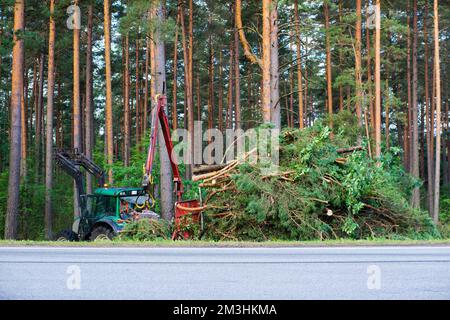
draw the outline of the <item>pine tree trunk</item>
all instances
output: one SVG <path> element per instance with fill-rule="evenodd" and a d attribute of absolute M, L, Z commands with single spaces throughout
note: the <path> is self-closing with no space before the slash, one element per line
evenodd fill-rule
<path fill-rule="evenodd" d="M 52 204 L 51 193 L 53 185 L 53 172 L 52 168 L 53 158 L 53 121 L 54 99 L 55 70 L 54 66 L 55 54 L 55 22 L 53 18 L 55 4 L 55 0 L 50 0 L 50 12 L 49 35 L 48 64 L 47 95 L 47 106 L 46 129 L 46 150 L 45 173 L 45 183 L 46 187 L 45 200 L 45 236 L 47 240 L 52 239 Z"/>
<path fill-rule="evenodd" d="M 75 23 L 73 31 L 73 113 L 72 111 L 73 119 L 72 135 L 73 141 L 73 148 L 82 151 L 81 144 L 81 127 L 80 84 L 80 30 Z M 74 199 L 74 217 L 78 217 L 80 214 L 78 199 L 78 190 L 74 181 L 74 193 L 73 191 Z M 78 15 L 78 11 L 76 9 L 74 12 L 75 18 L 74 16 L 75 22 L 81 18 L 75 16 Z M 74 0 L 74 5 L 78 5 L 78 0 Z"/>
<path fill-rule="evenodd" d="M 62 150 L 63 148 L 63 137 L 64 135 L 62 121 L 62 111 L 60 106 L 59 108 L 57 103 L 56 110 L 56 145 L 58 149 Z M 57 84 L 58 90 L 58 100 L 62 99 L 61 98 L 61 80 L 62 79 L 58 78 L 58 86 Z"/>
<path fill-rule="evenodd" d="M 305 66 L 304 71 L 305 69 L 304 76 L 304 103 L 303 108 L 305 116 L 305 117 L 304 121 L 306 125 L 312 125 L 312 123 L 311 119 L 313 115 L 312 114 L 312 107 L 309 103 L 308 86 L 308 56 L 309 52 L 308 45 L 308 37 L 305 37 L 305 60 L 304 62 Z M 311 109 L 308 108 L 309 104 Z"/>
<path fill-rule="evenodd" d="M 325 21 L 326 43 L 326 70 L 327 92 L 327 108 L 330 119 L 329 120 L 329 124 L 332 129 L 333 127 L 333 121 L 332 117 L 333 111 L 333 107 L 332 84 L 332 80 L 331 57 L 330 39 L 329 22 L 329 12 L 327 0 L 324 0 L 324 17 Z"/>
<path fill-rule="evenodd" d="M 374 74 L 375 82 L 375 129 L 374 127 L 375 135 L 375 157 L 378 158 L 381 156 L 381 42 L 381 13 L 380 0 L 376 0 L 375 35 L 375 76 Z"/>
<path fill-rule="evenodd" d="M 140 142 L 140 131 L 141 133 L 140 124 L 140 94 L 139 76 L 140 78 L 139 69 L 139 39 L 136 39 L 135 44 L 135 142 L 137 146 Z"/>
<path fill-rule="evenodd" d="M 361 106 L 363 96 L 362 89 L 362 83 L 361 64 L 362 66 L 361 57 L 361 44 L 362 34 L 361 29 L 362 25 L 361 8 L 361 0 L 356 0 L 356 21 L 355 44 L 355 73 L 356 95 L 356 100 L 355 105 L 358 122 L 358 126 L 360 127 L 362 126 L 361 117 L 362 117 Z"/>
<path fill-rule="evenodd" d="M 76 25 L 73 31 L 73 145 L 74 149 L 81 151 L 81 111 L 80 102 L 81 104 L 80 95 L 80 30 Z M 75 1 L 75 5 L 77 5 L 79 1 Z"/>
<path fill-rule="evenodd" d="M 434 195 L 433 216 L 433 221 L 437 224 L 439 220 L 439 216 L 440 186 L 440 171 L 441 149 L 441 87 L 440 64 L 440 57 L 439 34 L 439 23 L 438 0 L 434 0 L 434 68 L 435 72 L 436 92 L 436 153 L 435 157 L 436 159 L 434 179 Z"/>
<path fill-rule="evenodd" d="M 417 21 L 418 19 L 417 4 L 417 0 L 414 0 L 413 9 L 413 40 L 412 53 L 413 57 L 412 62 L 412 72 L 413 74 L 412 87 L 412 143 L 411 174 L 415 177 L 419 178 L 419 148 L 418 113 L 418 74 L 417 57 L 418 35 Z M 411 203 L 414 208 L 419 208 L 420 204 L 420 191 L 419 187 L 413 188 Z"/>
<path fill-rule="evenodd" d="M 17 221 L 19 205 L 20 177 L 21 141 L 21 97 L 23 93 L 23 73 L 24 51 L 24 41 L 16 35 L 23 31 L 25 26 L 24 12 L 25 2 L 22 0 L 16 0 L 14 6 L 14 43 L 12 57 L 12 76 L 11 99 L 11 122 L 10 137 L 11 141 L 10 148 L 7 208 L 5 224 L 5 239 L 17 239 L 18 232 L 17 228 L 18 224 Z"/>
<path fill-rule="evenodd" d="M 93 24 L 93 5 L 88 5 L 87 43 L 86 48 L 86 74 L 85 111 L 85 155 L 88 159 L 92 159 L 92 152 L 94 135 L 93 124 L 93 110 L 92 106 L 93 98 L 92 66 L 92 62 Z M 91 194 L 93 191 L 93 180 L 91 174 L 86 174 L 86 189 L 88 194 Z"/>
<path fill-rule="evenodd" d="M 390 97 L 389 78 L 389 72 L 386 74 L 388 75 L 386 79 L 386 86 L 385 115 L 385 135 L 386 151 L 389 151 L 390 147 Z"/>
<path fill-rule="evenodd" d="M 293 112 L 293 106 L 294 98 L 293 94 L 294 90 L 294 70 L 292 65 L 289 69 L 289 77 L 288 100 L 289 100 L 287 110 L 286 109 L 287 117 L 287 123 L 288 127 L 292 128 L 294 127 Z M 293 53 L 293 49 L 294 29 L 295 27 L 293 18 L 291 17 L 290 21 L 289 36 L 289 51 Z"/>
<path fill-rule="evenodd" d="M 369 8 L 370 0 L 366 1 L 366 13 L 367 17 L 366 24 L 366 39 L 367 61 L 367 76 L 368 98 L 368 112 L 370 115 L 370 124 L 373 129 L 374 127 L 374 110 L 372 90 L 372 82 L 371 47 L 371 34 L 369 26 L 370 25 L 369 18 L 370 14 L 369 13 Z"/>
<path fill-rule="evenodd" d="M 27 101 L 26 97 L 27 85 L 27 72 L 25 72 L 24 77 L 24 82 L 23 91 L 21 99 L 21 171 L 21 179 L 26 180 L 27 176 Z"/>
<path fill-rule="evenodd" d="M 270 123 L 271 121 L 271 56 L 271 45 L 270 36 L 271 22 L 270 15 L 272 3 L 272 0 L 263 0 L 262 3 L 263 8 L 262 13 L 263 24 L 262 41 L 262 50 L 263 54 L 262 65 L 263 66 L 262 71 L 262 99 L 261 97 L 262 105 L 262 109 L 263 119 L 264 123 Z"/>
<path fill-rule="evenodd" d="M 161 208 L 162 218 L 168 221 L 172 221 L 173 215 L 172 180 L 171 167 L 163 136 L 162 130 L 158 130 L 160 164 L 160 179 L 161 201 Z M 151 92 L 155 95 L 158 94 L 163 94 L 165 91 L 166 76 L 165 71 L 165 52 L 164 43 L 162 39 L 161 31 L 158 26 L 154 32 L 154 52 L 156 67 L 155 65 L 156 72 L 155 91 Z M 158 22 L 157 26 L 164 25 L 165 19 L 162 5 L 160 0 L 153 0 L 155 5 L 154 13 L 154 17 Z M 167 105 L 165 111 L 167 114 Z M 154 97 L 151 101 L 155 101 Z"/>
<path fill-rule="evenodd" d="M 278 37 L 278 0 L 272 0 L 271 8 L 270 13 L 270 22 L 271 26 L 270 35 L 271 48 L 270 57 L 271 88 L 270 90 L 271 98 L 271 121 L 275 126 L 276 129 L 281 129 L 281 117 L 280 115 L 281 111 L 279 87 L 279 60 Z M 239 84 L 236 78 L 236 89 L 238 88 Z M 235 56 L 237 56 L 238 54 L 237 50 Z"/>
<path fill-rule="evenodd" d="M 196 91 L 197 99 L 197 121 L 201 121 L 202 119 L 202 112 L 201 103 L 201 99 L 200 86 L 201 88 L 200 82 L 200 78 L 198 74 L 197 73 L 196 81 L 196 85 L 197 93 Z"/>
<path fill-rule="evenodd" d="M 41 170 L 42 146 L 42 132 L 43 124 L 42 120 L 43 116 L 43 104 L 44 68 L 44 54 L 41 52 L 39 60 L 39 80 L 37 84 L 37 94 L 35 98 L 36 108 L 35 123 L 35 165 L 36 163 L 35 172 L 35 182 L 38 183 L 41 181 L 40 174 Z"/>
<path fill-rule="evenodd" d="M 297 60 L 297 72 L 298 92 L 298 96 L 299 104 L 298 108 L 299 118 L 299 128 L 302 129 L 304 128 L 304 117 L 303 94 L 303 88 L 302 84 L 303 80 L 301 62 L 302 61 L 301 54 L 301 45 L 300 28 L 300 24 L 298 4 L 298 0 L 294 0 L 294 10 L 295 24 L 296 38 Z"/>
<path fill-rule="evenodd" d="M 186 170 L 189 178 L 191 178 L 195 159 L 195 150 L 194 127 L 195 120 L 194 111 L 194 99 L 193 88 L 194 84 L 193 63 L 193 53 L 194 47 L 193 40 L 194 42 L 193 29 L 193 0 L 189 0 L 189 30 L 188 28 L 189 36 L 189 71 L 189 82 L 190 80 L 189 89 L 189 93 L 188 98 L 190 101 L 189 118 L 188 124 L 191 135 L 191 139 L 190 143 L 191 149 L 190 155 L 191 161 L 189 166 L 189 170 Z"/>
<path fill-rule="evenodd" d="M 192 167 L 194 159 L 194 141 L 193 137 L 194 129 L 194 114 L 192 94 L 192 86 L 190 67 L 190 51 L 192 48 L 187 46 L 186 31 L 184 20 L 184 10 L 183 6 L 180 0 L 179 4 L 180 12 L 180 19 L 182 31 L 183 56 L 184 62 L 185 86 L 185 106 L 187 110 L 184 114 L 185 119 L 187 111 L 187 125 L 191 138 L 189 142 L 188 161 L 186 168 L 186 179 L 190 179 L 192 175 Z M 190 30 L 188 30 L 189 40 L 189 44 L 191 41 L 190 34 Z"/>
<path fill-rule="evenodd" d="M 447 172 L 447 176 L 446 185 L 449 186 L 450 184 L 450 140 L 448 136 L 449 135 L 450 127 L 450 118 L 448 104 L 448 91 L 446 91 L 445 94 L 445 112 L 446 118 L 444 123 L 446 123 L 446 128 L 445 132 L 447 133 L 445 136 L 445 145 L 447 148 L 447 165 L 445 169 Z"/>
<path fill-rule="evenodd" d="M 149 88 L 149 84 L 148 82 L 150 66 L 149 67 L 150 57 L 150 43 L 149 45 L 150 40 L 147 36 L 146 39 L 146 46 L 145 65 L 145 69 L 144 90 L 143 108 L 142 112 L 143 114 L 142 127 L 142 135 L 147 132 L 148 124 L 148 110 Z M 176 109 L 176 103 L 175 105 L 175 111 Z"/>
<path fill-rule="evenodd" d="M 218 128 L 222 133 L 223 127 L 223 78 L 222 80 L 223 72 L 223 68 L 222 61 L 223 63 L 222 54 L 222 50 L 220 50 L 219 55 L 219 71 L 218 69 L 219 74 L 218 83 L 219 88 L 218 89 Z"/>
<path fill-rule="evenodd" d="M 428 33 L 427 20 L 429 12 L 429 5 L 428 0 L 425 0 L 425 9 L 423 21 L 424 50 L 424 82 L 425 100 L 424 104 L 425 108 L 426 124 L 427 156 L 427 196 L 428 210 L 431 217 L 433 210 L 433 188 L 434 184 L 433 173 L 433 159 L 434 155 L 431 151 L 431 147 L 430 142 L 434 133 L 434 124 L 431 123 L 430 118 L 430 112 L 429 81 L 429 61 L 428 38 Z"/>
<path fill-rule="evenodd" d="M 212 46 L 212 38 L 210 34 L 209 39 L 209 61 L 208 72 L 209 76 L 208 95 L 208 120 L 207 127 L 209 130 L 213 128 L 214 112 L 214 49 Z M 208 135 L 208 141 L 210 144 L 211 140 L 211 136 L 209 135 Z M 209 23 L 211 24 L 211 17 Z"/>
<path fill-rule="evenodd" d="M 411 89 L 411 52 L 410 19 L 410 1 L 408 0 L 407 3 L 407 72 L 406 70 L 407 76 L 407 109 L 406 122 L 404 136 L 404 157 L 405 167 L 408 172 L 412 171 L 411 170 L 411 116 L 412 112 Z"/>
<path fill-rule="evenodd" d="M 339 84 L 339 110 L 342 111 L 344 110 L 344 93 L 342 84 Z M 340 27 L 342 28 L 342 17 L 343 5 L 343 1 L 339 0 L 338 9 L 338 18 Z M 343 62 L 344 62 L 342 48 L 340 48 L 339 51 L 339 57 L 340 71 L 342 74 L 342 70 Z M 342 32 L 343 34 L 346 32 Z"/>
<path fill-rule="evenodd" d="M 228 91 L 228 97 L 227 95 L 228 100 L 226 116 L 226 128 L 228 129 L 232 127 L 233 107 L 233 73 L 234 65 L 233 67 L 234 55 L 234 46 L 232 42 L 230 42 L 230 47 L 229 52 L 230 55 L 229 60 Z"/>
<path fill-rule="evenodd" d="M 125 55 L 124 82 L 124 151 L 123 149 L 124 155 L 124 166 L 127 167 L 130 165 L 131 142 L 130 133 L 131 126 L 130 128 L 130 87 L 129 64 L 129 34 L 127 33 L 125 37 L 125 49 L 124 47 Z"/>
<path fill-rule="evenodd" d="M 111 28 L 110 4 L 110 0 L 104 0 L 104 24 L 105 58 L 105 72 L 106 94 L 105 117 L 105 135 L 106 143 L 107 163 L 110 167 L 113 163 L 114 154 L 113 135 L 113 124 L 112 101 L 112 87 L 111 50 L 111 34 L 110 36 Z M 112 169 L 108 169 L 108 180 L 109 184 L 113 184 L 113 174 Z"/>
<path fill-rule="evenodd" d="M 235 27 L 234 36 L 234 46 L 235 44 L 234 53 L 234 58 L 235 86 L 235 101 L 236 123 L 236 128 L 240 130 L 242 126 L 241 121 L 241 105 L 240 82 L 240 71 L 239 60 L 240 56 L 239 51 L 239 34 L 237 28 L 238 27 Z"/>
<path fill-rule="evenodd" d="M 177 89 L 178 81 L 177 83 L 178 73 L 178 36 L 179 26 L 180 14 L 178 10 L 177 15 L 175 30 L 174 50 L 173 67 L 173 87 L 172 92 L 173 90 L 172 112 L 172 128 L 173 130 L 177 130 L 178 126 L 178 122 L 177 101 Z"/>
<path fill-rule="evenodd" d="M 32 95 L 32 99 L 30 115 L 30 130 L 31 132 L 34 128 L 35 131 L 35 122 L 33 126 L 33 119 L 35 116 L 36 109 L 37 103 L 37 98 L 36 100 L 38 77 L 37 73 L 38 71 L 38 60 L 36 59 L 32 59 L 34 60 L 33 67 L 33 80 Z M 32 137 L 32 133 L 30 132 L 30 137 Z"/>

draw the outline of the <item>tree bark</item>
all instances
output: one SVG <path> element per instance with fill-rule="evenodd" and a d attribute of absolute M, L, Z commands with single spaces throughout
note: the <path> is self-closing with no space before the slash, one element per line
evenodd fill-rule
<path fill-rule="evenodd" d="M 111 34 L 110 36 L 111 28 L 110 3 L 110 0 L 104 0 L 104 25 L 105 59 L 105 71 L 106 93 L 105 118 L 105 136 L 106 142 L 107 164 L 112 167 L 114 155 L 113 134 L 113 124 L 112 101 L 112 85 L 111 81 L 112 77 L 111 60 Z M 109 184 L 113 184 L 113 174 L 112 169 L 108 169 L 108 180 Z"/>
<path fill-rule="evenodd" d="M 40 176 L 42 161 L 41 163 L 42 153 L 42 136 L 43 120 L 42 122 L 43 114 L 43 102 L 44 70 L 44 54 L 41 52 L 39 60 L 39 80 L 37 84 L 37 93 L 35 97 L 36 112 L 35 117 L 35 161 L 36 165 L 35 180 L 36 184 L 40 182 Z"/>
<path fill-rule="evenodd" d="M 82 151 L 81 140 L 81 127 L 80 84 L 80 30 L 75 23 L 73 31 L 73 126 L 72 131 L 73 135 L 73 148 Z M 78 217 L 80 214 L 78 199 L 78 194 L 77 187 L 74 181 L 74 216 Z M 75 0 L 73 4 L 78 5 L 78 0 Z M 78 15 L 78 11 L 74 10 L 74 15 Z M 81 17 L 74 17 L 76 22 Z"/>
<path fill-rule="evenodd" d="M 327 91 L 327 106 L 329 117 L 330 117 L 329 122 L 330 127 L 333 128 L 333 121 L 332 117 L 333 111 L 333 107 L 332 84 L 332 80 L 331 57 L 330 39 L 329 22 L 329 12 L 327 0 L 324 0 L 324 16 L 325 20 L 326 42 L 326 69 Z"/>
<path fill-rule="evenodd" d="M 209 61 L 208 72 L 209 76 L 208 95 L 208 121 L 207 126 L 208 130 L 213 128 L 214 113 L 214 106 L 215 108 L 214 101 L 214 90 L 214 49 L 212 45 L 212 38 L 210 33 L 209 40 Z M 211 140 L 211 136 L 208 136 L 208 141 L 210 144 Z M 209 23 L 211 23 L 211 17 Z"/>
<path fill-rule="evenodd" d="M 303 108 L 304 110 L 305 120 L 304 118 L 305 125 L 312 125 L 312 121 L 313 113 L 312 108 L 313 108 L 312 104 L 309 103 L 310 99 L 310 97 L 308 93 L 309 86 L 308 79 L 308 56 L 309 52 L 308 45 L 308 38 L 306 35 L 305 40 L 305 59 L 304 64 L 305 66 L 304 71 L 305 69 L 304 76 L 304 104 Z"/>
<path fill-rule="evenodd" d="M 25 71 L 24 76 L 24 81 L 23 92 L 21 98 L 21 167 L 20 171 L 21 173 L 21 177 L 24 181 L 27 177 L 27 101 L 26 97 L 27 87 L 27 71 Z"/>
<path fill-rule="evenodd" d="M 181 1 L 179 2 L 180 14 L 180 19 L 182 31 L 183 56 L 184 62 L 185 84 L 185 103 L 186 111 L 184 115 L 185 119 L 187 111 L 187 122 L 188 130 L 191 136 L 189 143 L 188 159 L 188 163 L 186 166 L 186 178 L 191 180 L 192 174 L 192 170 L 194 159 L 194 141 L 193 137 L 194 131 L 194 114 L 192 94 L 193 90 L 192 88 L 190 60 L 190 52 L 191 48 L 187 46 L 186 31 L 184 19 L 184 9 Z M 189 42 L 191 42 L 190 36 L 189 37 Z M 190 30 L 187 31 L 190 34 Z"/>
<path fill-rule="evenodd" d="M 375 135 L 375 157 L 378 158 L 381 156 L 381 42 L 381 13 L 380 0 L 376 0 L 375 23 L 375 76 L 375 129 L 374 127 Z"/>
<path fill-rule="evenodd" d="M 223 63 L 222 54 L 222 50 L 220 50 L 219 55 L 219 68 L 218 73 L 219 71 L 219 77 L 218 82 L 219 80 L 218 87 L 219 85 L 218 92 L 218 127 L 221 132 L 222 132 L 223 128 L 223 78 L 222 80 L 223 72 L 223 68 L 222 61 Z"/>
<path fill-rule="evenodd" d="M 139 82 L 140 84 L 139 77 L 140 77 L 139 70 L 139 40 L 138 37 L 135 41 L 135 142 L 137 146 L 140 142 L 140 131 L 141 133 L 140 124 L 140 87 Z"/>
<path fill-rule="evenodd" d="M 430 117 L 431 109 L 430 111 L 429 82 L 429 61 L 428 38 L 428 33 L 427 20 L 429 12 L 429 5 L 428 0 L 425 0 L 425 9 L 423 21 L 424 50 L 424 83 L 425 99 L 424 106 L 425 104 L 426 127 L 427 153 L 427 195 L 428 209 L 430 216 L 433 214 L 433 188 L 434 184 L 433 173 L 433 155 L 431 147 L 431 140 L 434 135 L 434 124 L 431 123 Z"/>
<path fill-rule="evenodd" d="M 419 178 L 419 147 L 418 116 L 418 74 L 417 57 L 418 35 L 418 29 L 417 25 L 418 19 L 417 4 L 417 0 L 414 0 L 413 9 L 413 41 L 412 52 L 413 56 L 412 63 L 412 71 L 413 75 L 412 86 L 412 143 L 411 174 L 415 177 Z M 419 208 L 420 204 L 420 191 L 419 187 L 413 188 L 411 203 L 414 208 Z"/>
<path fill-rule="evenodd" d="M 197 98 L 197 121 L 201 121 L 202 119 L 202 112 L 201 103 L 201 99 L 200 86 L 201 88 L 200 82 L 200 78 L 198 74 L 197 75 L 196 80 L 196 84 L 197 94 L 196 92 Z"/>
<path fill-rule="evenodd" d="M 411 54 L 410 19 L 410 1 L 408 0 L 407 3 L 407 73 L 407 111 L 405 128 L 404 137 L 404 157 L 405 167 L 408 172 L 412 171 L 411 170 L 411 116 L 412 112 L 411 87 Z"/>
<path fill-rule="evenodd" d="M 56 106 L 56 145 L 58 149 L 63 149 L 63 138 L 64 134 L 63 133 L 62 114 L 61 107 Z M 58 93 L 58 100 L 62 99 L 61 98 L 61 80 L 59 77 L 58 79 L 57 89 Z"/>
<path fill-rule="evenodd" d="M 161 210 L 162 218 L 168 221 L 171 221 L 173 217 L 173 201 L 171 165 L 164 140 L 162 130 L 158 130 L 158 134 L 160 158 L 160 179 L 161 201 Z M 154 32 L 154 51 L 156 66 L 156 81 L 155 86 L 154 97 L 158 94 L 163 94 L 165 91 L 166 76 L 165 71 L 165 50 L 160 28 L 159 26 L 163 25 L 165 20 L 163 8 L 160 0 L 153 0 L 155 7 L 154 12 L 155 16 L 153 17 L 158 21 L 157 26 Z M 167 105 L 165 111 L 167 114 Z M 156 102 L 155 98 L 151 99 Z"/>
<path fill-rule="evenodd" d="M 86 57 L 86 74 L 85 111 L 85 155 L 88 159 L 92 159 L 92 152 L 94 136 L 93 123 L 93 110 L 92 106 L 93 100 L 93 93 L 92 70 L 92 54 L 93 32 L 93 6 L 92 4 L 88 6 L 88 17 L 87 34 Z M 88 173 L 86 176 L 86 189 L 88 194 L 91 194 L 93 191 L 93 181 L 92 176 Z"/>
<path fill-rule="evenodd" d="M 177 15 L 175 30 L 174 50 L 173 67 L 173 89 L 172 116 L 172 128 L 173 130 L 177 130 L 178 126 L 178 122 L 177 101 L 177 89 L 178 81 L 177 83 L 178 73 L 178 35 L 179 27 L 180 13 L 178 10 Z"/>
<path fill-rule="evenodd" d="M 343 111 L 344 109 L 344 93 L 342 83 L 340 83 L 339 86 L 339 111 Z M 343 5 L 343 1 L 339 0 L 338 9 L 338 18 L 340 27 L 342 28 L 342 17 Z M 342 48 L 339 48 L 339 66 L 340 72 L 342 72 L 343 58 L 344 60 L 343 55 Z M 341 32 L 344 34 L 344 31 Z"/>
<path fill-rule="evenodd" d="M 21 97 L 23 93 L 23 72 L 24 50 L 24 41 L 18 35 L 23 32 L 25 25 L 24 14 L 25 0 L 16 0 L 14 6 L 14 42 L 12 58 L 12 76 L 11 99 L 11 122 L 10 137 L 11 141 L 10 148 L 7 208 L 5 224 L 5 239 L 16 239 L 18 234 L 17 225 L 17 221 L 19 205 L 20 177 L 21 141 Z"/>
<path fill-rule="evenodd" d="M 233 67 L 234 55 L 234 46 L 232 42 L 233 41 L 230 41 L 229 58 L 229 65 L 228 86 L 228 93 L 227 100 L 228 100 L 226 116 L 226 128 L 228 129 L 232 127 L 233 107 L 233 73 L 234 65 Z"/>
<path fill-rule="evenodd" d="M 276 129 L 281 129 L 281 109 L 279 87 L 279 60 L 278 37 L 278 0 L 272 0 L 270 11 L 270 22 L 271 26 L 270 35 L 270 43 L 271 41 L 270 50 L 270 62 L 271 84 L 270 94 L 271 96 L 271 121 L 275 126 Z M 236 88 L 238 91 L 239 84 L 236 78 Z M 237 51 L 235 57 L 238 53 Z M 237 104 L 236 109 L 237 111 Z"/>
<path fill-rule="evenodd" d="M 362 125 L 361 118 L 362 114 L 361 109 L 361 105 L 363 96 L 362 89 L 362 83 L 361 64 L 362 66 L 361 57 L 361 43 L 362 35 L 361 28 L 362 24 L 361 11 L 361 0 L 356 0 L 356 19 L 355 50 L 355 72 L 356 94 L 356 100 L 355 105 L 357 118 L 358 122 L 358 126 L 361 127 Z"/>
<path fill-rule="evenodd" d="M 368 112 L 370 115 L 370 124 L 373 129 L 374 126 L 374 108 L 372 90 L 372 67 L 371 62 L 372 64 L 371 57 L 371 34 L 369 26 L 370 25 L 369 20 L 369 8 L 370 0 L 366 1 L 366 13 L 367 17 L 366 24 L 366 39 L 367 61 L 367 76 L 368 98 Z"/>
<path fill-rule="evenodd" d="M 240 68 L 239 61 L 240 57 L 239 50 L 239 34 L 237 26 L 236 26 L 234 34 L 234 46 L 235 44 L 234 53 L 234 60 L 235 68 L 234 66 L 235 78 L 235 98 L 236 124 L 236 128 L 240 130 L 242 126 L 241 121 L 241 106 L 240 83 Z"/>
<path fill-rule="evenodd" d="M 130 165 L 131 142 L 130 133 L 131 126 L 130 128 L 130 87 L 129 64 L 129 34 L 127 33 L 125 37 L 125 57 L 124 80 L 124 152 L 124 166 L 127 167 Z"/>
<path fill-rule="evenodd" d="M 445 94 L 445 119 L 444 123 L 446 124 L 445 128 L 445 132 L 447 132 L 445 136 L 445 143 L 447 155 L 447 163 L 446 168 L 444 168 L 447 174 L 447 178 L 445 182 L 446 186 L 450 185 L 450 140 L 448 136 L 448 133 L 450 130 L 450 123 L 449 116 L 450 118 L 449 111 L 449 105 L 448 92 L 446 89 Z"/>
<path fill-rule="evenodd" d="M 301 43 L 300 28 L 300 24 L 298 4 L 298 0 L 294 0 L 294 5 L 295 29 L 296 35 L 296 39 L 297 61 L 297 71 L 298 93 L 298 97 L 299 103 L 298 101 L 299 124 L 299 128 L 302 129 L 304 128 L 304 116 L 303 93 L 303 86 L 302 84 L 303 80 L 301 63 L 302 59 L 301 54 Z"/>
<path fill-rule="evenodd" d="M 53 158 L 53 130 L 54 96 L 55 72 L 54 64 L 55 54 L 55 22 L 53 17 L 55 4 L 55 0 L 50 0 L 50 12 L 49 35 L 48 64 L 47 95 L 46 139 L 45 186 L 46 184 L 45 203 L 45 236 L 47 240 L 52 239 L 52 204 L 51 193 L 53 185 L 53 172 L 52 168 Z"/>
<path fill-rule="evenodd" d="M 439 23 L 438 0 L 434 0 L 434 68 L 435 72 L 436 92 L 436 153 L 435 157 L 436 159 L 434 179 L 434 195 L 433 216 L 433 221 L 437 224 L 439 220 L 440 182 L 440 171 L 441 149 L 441 89 L 440 62 L 440 57 L 439 34 Z"/>
<path fill-rule="evenodd" d="M 264 123 L 270 123 L 271 121 L 271 56 L 271 43 L 270 39 L 271 21 L 270 17 L 272 2 L 272 0 L 263 0 L 262 4 L 263 8 L 262 13 L 263 24 L 262 41 L 262 50 L 263 54 L 262 65 L 262 108 L 263 119 Z"/>
<path fill-rule="evenodd" d="M 148 109 L 149 89 L 149 82 L 148 82 L 150 66 L 149 67 L 150 57 L 150 46 L 149 44 L 150 40 L 148 36 L 148 34 L 145 38 L 146 45 L 145 66 L 144 92 L 143 111 L 142 109 L 143 116 L 142 135 L 144 135 L 146 131 L 147 133 L 148 123 Z M 175 110 L 176 108 L 176 103 L 175 105 Z"/>

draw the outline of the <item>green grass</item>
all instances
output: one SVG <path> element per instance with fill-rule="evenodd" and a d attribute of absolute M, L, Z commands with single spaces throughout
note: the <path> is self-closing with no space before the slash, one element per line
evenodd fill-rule
<path fill-rule="evenodd" d="M 392 245 L 401 246 L 409 246 L 418 245 L 422 246 L 429 245 L 450 245 L 450 239 L 440 240 L 390 240 L 384 239 L 362 240 L 353 240 L 344 239 L 340 240 L 318 241 L 307 241 L 303 242 L 297 241 L 277 241 L 255 242 L 223 241 L 219 242 L 198 240 L 178 241 L 165 240 L 155 241 L 118 241 L 78 242 L 33 241 L 24 241 L 0 240 L 0 246 L 15 247 L 13 246 L 28 247 L 36 246 L 55 247 L 150 247 L 220 247 L 231 248 L 248 247 L 252 248 L 263 247 L 325 247 L 348 246 L 388 246 Z"/>

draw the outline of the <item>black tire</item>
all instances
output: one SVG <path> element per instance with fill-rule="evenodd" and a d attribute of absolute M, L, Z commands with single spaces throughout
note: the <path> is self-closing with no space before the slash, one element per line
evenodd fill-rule
<path fill-rule="evenodd" d="M 115 235 L 115 234 L 111 228 L 110 227 L 102 226 L 97 226 L 99 227 L 95 227 L 92 231 L 89 238 L 91 241 L 108 240 L 112 240 Z"/>
<path fill-rule="evenodd" d="M 78 239 L 78 238 L 77 234 L 70 229 L 66 229 L 68 230 L 64 230 L 57 234 L 54 238 L 55 241 L 77 241 Z"/>

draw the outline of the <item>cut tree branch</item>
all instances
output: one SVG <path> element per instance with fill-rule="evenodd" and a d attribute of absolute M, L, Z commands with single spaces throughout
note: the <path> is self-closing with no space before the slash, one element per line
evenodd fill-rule
<path fill-rule="evenodd" d="M 256 56 L 251 50 L 250 46 L 246 38 L 243 26 L 242 27 L 241 6 L 241 0 L 236 0 L 235 19 L 236 27 L 238 31 L 240 40 L 244 51 L 244 54 L 249 61 L 253 64 L 258 64 L 262 69 L 262 63 L 261 59 Z"/>

